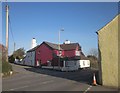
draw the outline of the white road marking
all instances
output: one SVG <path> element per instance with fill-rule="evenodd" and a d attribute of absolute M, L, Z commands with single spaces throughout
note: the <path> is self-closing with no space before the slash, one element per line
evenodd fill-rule
<path fill-rule="evenodd" d="M 82 93 L 85 93 L 90 90 L 92 86 L 90 86 Z"/>
<path fill-rule="evenodd" d="M 29 87 L 27 86 L 21 86 L 23 87 L 13 88 L 15 89 L 10 89 L 11 91 L 24 88 Z"/>
<path fill-rule="evenodd" d="M 33 78 L 38 77 L 47 77 L 49 75 L 42 75 L 44 74 L 36 75 L 29 75 L 29 73 L 26 77 L 26 73 L 25 75 L 20 77 L 21 76 L 18 77 L 17 75 L 17 78 L 8 79 L 8 81 L 7 78 L 3 78 L 3 79 L 7 79 L 5 81 L 9 82 L 16 81 L 26 78 L 25 79 L 28 77 L 35 77 Z"/>
<path fill-rule="evenodd" d="M 42 82 L 42 84 L 46 84 L 54 81 L 52 80 L 48 81 Z"/>
<path fill-rule="evenodd" d="M 10 91 L 16 90 L 28 87 L 39 85 L 46 84 L 53 82 L 55 80 L 49 80 L 51 81 L 46 81 L 38 84 L 34 84 L 27 86 L 28 85 L 16 88 L 10 89 Z"/>

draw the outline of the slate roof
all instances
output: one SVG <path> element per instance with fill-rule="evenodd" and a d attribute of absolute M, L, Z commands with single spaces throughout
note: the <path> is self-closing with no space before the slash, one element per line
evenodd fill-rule
<path fill-rule="evenodd" d="M 76 49 L 77 45 L 79 50 L 80 48 L 81 50 L 81 48 L 78 43 L 71 43 L 69 44 L 60 44 L 60 50 L 71 50 Z M 58 44 L 56 44 L 48 42 L 43 42 L 45 43 L 53 49 L 57 49 L 58 51 L 59 47 Z"/>
<path fill-rule="evenodd" d="M 31 52 L 36 50 L 40 45 L 37 45 L 37 46 L 27 51 L 27 52 Z"/>
<path fill-rule="evenodd" d="M 78 43 L 71 43 L 69 44 L 61 44 L 61 48 L 64 50 L 73 50 L 77 48 L 78 45 L 78 49 L 82 49 L 81 48 Z"/>
<path fill-rule="evenodd" d="M 80 54 L 80 60 L 88 60 L 88 59 L 84 54 L 82 51 Z"/>
<path fill-rule="evenodd" d="M 56 44 L 44 41 L 46 42 L 43 43 L 47 44 L 50 48 L 59 50 L 59 48 L 58 44 Z M 61 48 L 60 46 L 60 50 L 64 50 Z"/>

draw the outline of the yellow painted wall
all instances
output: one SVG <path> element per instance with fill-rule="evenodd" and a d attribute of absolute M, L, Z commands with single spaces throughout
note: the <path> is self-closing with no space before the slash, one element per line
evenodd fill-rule
<path fill-rule="evenodd" d="M 106 86 L 117 87 L 118 87 L 118 17 L 117 15 L 114 19 L 101 29 L 99 30 L 98 34 L 99 48 L 101 57 L 100 61 L 101 60 L 102 77 L 102 84 Z"/>
<path fill-rule="evenodd" d="M 118 76 L 119 74 L 118 79 L 119 87 L 120 89 L 120 14 L 118 17 Z"/>

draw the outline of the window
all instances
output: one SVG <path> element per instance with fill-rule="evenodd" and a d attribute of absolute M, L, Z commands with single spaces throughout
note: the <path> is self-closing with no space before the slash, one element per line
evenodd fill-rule
<path fill-rule="evenodd" d="M 57 54 L 57 56 L 61 56 L 62 55 L 62 51 L 58 51 Z"/>
<path fill-rule="evenodd" d="M 85 61 L 83 61 L 83 65 L 85 66 Z"/>
<path fill-rule="evenodd" d="M 62 55 L 62 51 L 59 51 L 59 55 L 61 56 Z"/>
<path fill-rule="evenodd" d="M 66 67 L 68 67 L 68 61 L 66 61 L 65 64 Z"/>
<path fill-rule="evenodd" d="M 75 60 L 74 65 L 76 65 L 76 61 Z"/>
<path fill-rule="evenodd" d="M 80 56 L 80 51 L 76 51 L 75 55 L 76 53 L 76 56 Z"/>

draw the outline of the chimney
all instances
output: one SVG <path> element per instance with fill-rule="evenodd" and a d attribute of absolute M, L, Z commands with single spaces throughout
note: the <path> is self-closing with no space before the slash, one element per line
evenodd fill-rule
<path fill-rule="evenodd" d="M 33 48 L 37 46 L 36 39 L 34 38 L 33 37 L 32 42 L 31 48 Z"/>
<path fill-rule="evenodd" d="M 68 40 L 67 40 L 63 43 L 65 44 L 69 44 L 72 43 Z"/>

